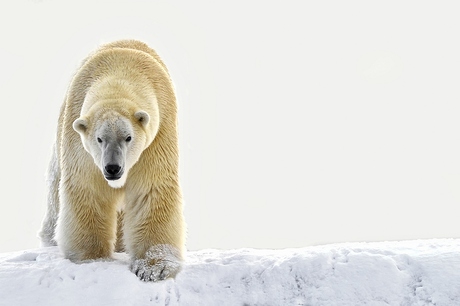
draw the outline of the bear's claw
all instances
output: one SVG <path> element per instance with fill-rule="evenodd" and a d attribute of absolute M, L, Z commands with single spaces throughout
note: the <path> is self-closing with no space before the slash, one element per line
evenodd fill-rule
<path fill-rule="evenodd" d="M 169 245 L 157 245 L 150 248 L 146 253 L 144 258 L 137 259 L 133 260 L 130 266 L 130 270 L 139 277 L 142 281 L 160 281 L 169 278 L 175 277 L 181 269 L 181 263 L 178 251 L 173 247 Z"/>
<path fill-rule="evenodd" d="M 168 278 L 173 277 L 180 271 L 181 264 L 178 262 L 174 262 L 166 260 L 160 261 L 154 264 L 149 264 L 146 259 L 138 259 L 133 261 L 129 269 L 138 276 L 140 280 L 145 281 L 159 281 L 164 280 Z"/>

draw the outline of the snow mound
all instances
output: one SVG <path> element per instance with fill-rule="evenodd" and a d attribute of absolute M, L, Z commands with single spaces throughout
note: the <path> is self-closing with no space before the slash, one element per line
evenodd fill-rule
<path fill-rule="evenodd" d="M 75 264 L 64 258 L 56 247 L 43 248 L 0 254 L 0 305 L 305 305 L 460 305 L 460 238 L 395 242 L 337 244 L 296 249 L 274 250 L 243 249 L 226 251 L 208 250 L 189 252 L 183 270 L 176 278 L 157 283 L 141 282 L 129 269 L 129 256 L 118 252 L 111 261 L 96 261 L 80 264 Z"/>

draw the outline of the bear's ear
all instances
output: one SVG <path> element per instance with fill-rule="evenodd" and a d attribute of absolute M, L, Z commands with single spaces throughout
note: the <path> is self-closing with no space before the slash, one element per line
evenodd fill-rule
<path fill-rule="evenodd" d="M 76 132 L 81 133 L 83 133 L 87 131 L 88 126 L 88 122 L 86 119 L 82 118 L 77 118 L 73 123 L 73 128 Z"/>
<path fill-rule="evenodd" d="M 145 127 L 149 122 L 150 118 L 149 114 L 147 112 L 140 110 L 142 111 L 137 111 L 134 115 L 134 116 L 141 125 Z"/>

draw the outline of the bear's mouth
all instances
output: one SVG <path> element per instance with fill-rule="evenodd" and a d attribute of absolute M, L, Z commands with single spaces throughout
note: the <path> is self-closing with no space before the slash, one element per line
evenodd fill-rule
<path fill-rule="evenodd" d="M 106 172 L 105 170 L 104 173 L 103 173 L 106 180 L 111 181 L 119 180 L 123 175 L 124 173 L 124 171 L 121 171 L 115 174 L 111 174 Z"/>
<path fill-rule="evenodd" d="M 106 180 L 110 187 L 115 188 L 119 188 L 123 187 L 126 181 L 127 175 L 128 174 L 123 171 L 120 171 L 122 172 L 116 174 L 112 174 L 104 173 L 104 176 Z"/>

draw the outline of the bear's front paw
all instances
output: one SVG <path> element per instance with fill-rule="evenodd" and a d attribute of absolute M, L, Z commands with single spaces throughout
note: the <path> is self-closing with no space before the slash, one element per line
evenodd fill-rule
<path fill-rule="evenodd" d="M 158 281 L 175 277 L 181 269 L 181 264 L 180 253 L 177 249 L 170 245 L 157 245 L 149 248 L 145 255 L 145 258 L 135 259 L 132 262 L 129 269 L 138 276 L 142 281 Z"/>

